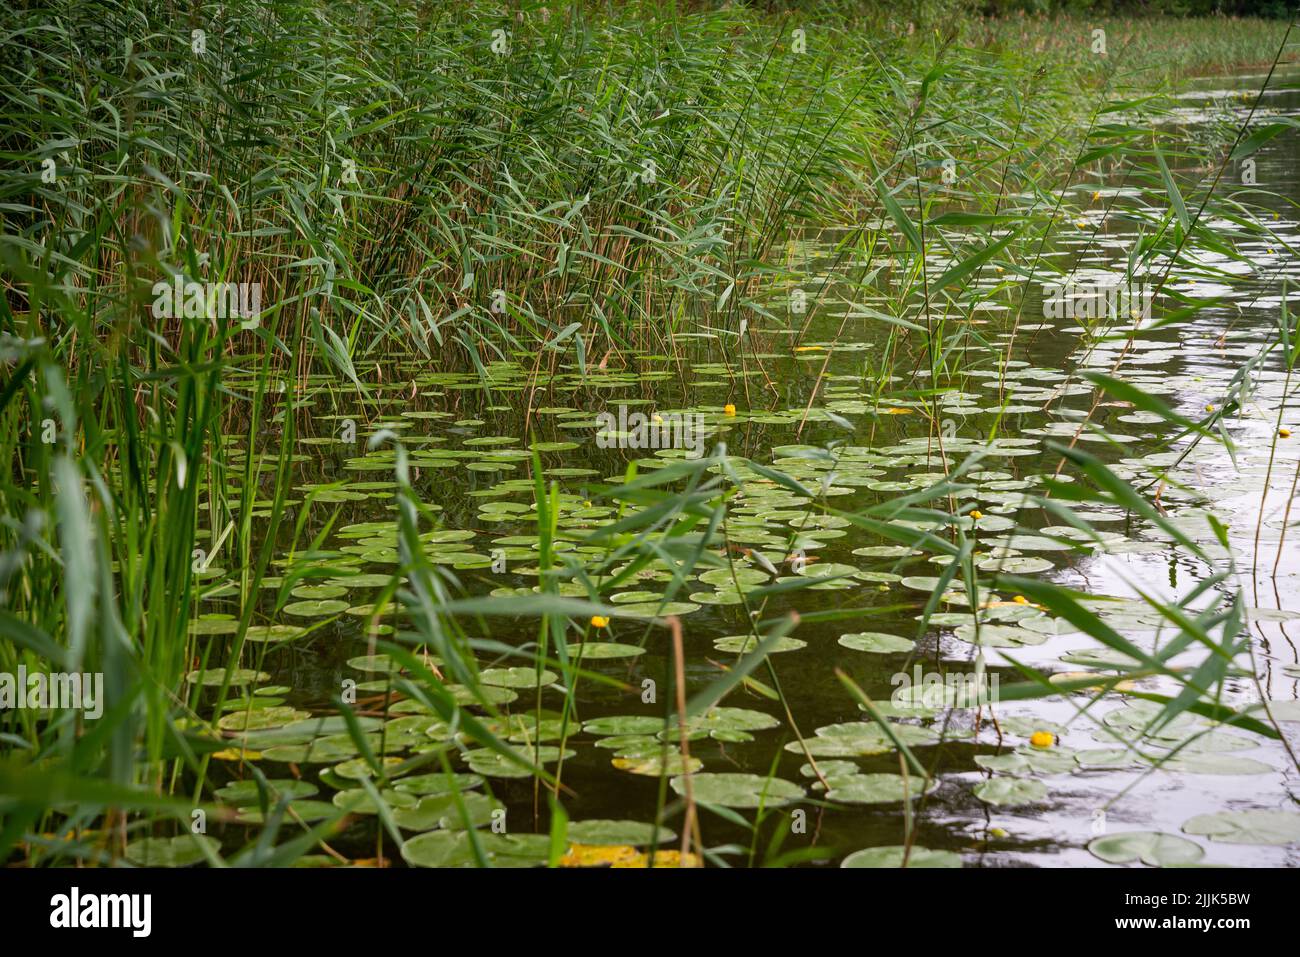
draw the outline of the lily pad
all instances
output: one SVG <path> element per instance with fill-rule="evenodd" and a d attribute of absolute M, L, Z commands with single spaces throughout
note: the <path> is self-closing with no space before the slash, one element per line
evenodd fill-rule
<path fill-rule="evenodd" d="M 449 793 L 422 797 L 415 806 L 394 809 L 393 818 L 399 827 L 405 830 L 426 831 L 438 828 L 453 830 L 461 830 L 466 828 L 465 818 L 457 804 L 457 795 Z M 492 823 L 494 812 L 501 808 L 500 803 L 487 796 L 474 792 L 459 795 L 470 827 L 478 827 Z"/>
<path fill-rule="evenodd" d="M 1226 811 L 1195 816 L 1184 823 L 1182 828 L 1185 833 L 1208 836 L 1211 840 L 1227 843 L 1280 846 L 1300 842 L 1300 814 L 1286 811 L 1256 809 L 1252 810 Z"/>
<path fill-rule="evenodd" d="M 1096 838 L 1088 844 L 1088 849 L 1093 855 L 1106 862 L 1116 864 L 1124 864 L 1139 860 L 1149 866 L 1183 865 L 1198 862 L 1204 855 L 1204 849 L 1194 842 L 1174 835 L 1149 831 L 1133 831 L 1106 835 Z"/>
<path fill-rule="evenodd" d="M 574 643 L 569 646 L 570 661 L 581 659 L 585 661 L 636 657 L 645 653 L 645 648 L 630 644 L 611 642 L 586 641 Z"/>
<path fill-rule="evenodd" d="M 509 668 L 489 668 L 482 671 L 479 676 L 482 683 L 489 686 L 509 688 L 532 688 L 538 685 L 545 687 L 555 682 L 558 676 L 553 672 L 543 669 L 539 675 L 533 668 L 523 667 L 511 667 Z"/>
<path fill-rule="evenodd" d="M 905 779 L 902 775 L 885 773 L 868 773 L 827 780 L 833 787 L 825 794 L 828 800 L 851 804 L 880 804 L 901 802 L 906 799 L 915 800 L 936 786 L 936 782 L 913 776 Z"/>
<path fill-rule="evenodd" d="M 286 605 L 282 610 L 284 614 L 299 617 L 323 617 L 340 614 L 349 608 L 349 602 L 335 599 L 314 599 L 293 602 Z"/>
<path fill-rule="evenodd" d="M 884 654 L 903 653 L 911 650 L 916 645 L 913 640 L 885 633 L 875 632 L 863 632 L 843 635 L 838 640 L 839 645 L 855 650 L 872 653 Z"/>
<path fill-rule="evenodd" d="M 954 852 L 945 850 L 935 850 L 914 846 L 908 852 L 904 846 L 896 845 L 862 849 L 848 855 L 841 863 L 841 868 L 900 868 L 904 866 L 911 868 L 960 868 L 962 864 L 960 855 Z M 906 865 L 903 864 L 906 851 Z"/>
<path fill-rule="evenodd" d="M 216 791 L 216 797 L 223 803 L 234 806 L 257 805 L 262 799 L 257 780 L 249 779 L 229 783 Z M 271 806 L 282 797 L 293 799 L 314 795 L 319 788 L 307 781 L 281 778 L 266 780 L 266 797 Z"/>
<path fill-rule="evenodd" d="M 593 820 L 569 822 L 567 829 L 567 839 L 572 842 L 585 845 L 606 846 L 624 845 L 645 846 L 651 843 L 653 834 L 659 843 L 675 840 L 677 835 L 669 828 L 659 827 L 656 832 L 652 824 L 629 820 Z"/>
<path fill-rule="evenodd" d="M 777 778 L 769 778 L 747 773 L 705 773 L 692 774 L 692 787 L 694 798 L 698 802 L 732 808 L 749 808 L 781 806 L 804 798 L 804 789 L 797 784 Z M 680 776 L 672 779 L 670 783 L 675 792 L 682 796 L 686 794 L 685 778 Z"/>
<path fill-rule="evenodd" d="M 207 860 L 203 847 L 215 854 L 221 846 L 215 838 L 204 835 L 184 834 L 170 838 L 147 837 L 130 842 L 125 849 L 126 858 L 133 864 L 143 867 L 186 867 Z"/>
<path fill-rule="evenodd" d="M 1035 803 L 1044 799 L 1048 795 L 1047 787 L 1041 782 L 1035 779 L 1004 777 L 996 777 L 978 784 L 973 790 L 975 796 L 986 803 L 999 806 L 1011 806 Z"/>
<path fill-rule="evenodd" d="M 738 654 L 751 652 L 758 647 L 760 640 L 752 635 L 735 635 L 719 638 L 714 641 L 714 648 L 722 652 Z M 807 646 L 807 642 L 788 636 L 778 637 L 767 649 L 768 653 L 777 653 L 798 650 Z"/>
<path fill-rule="evenodd" d="M 468 833 L 439 830 L 421 834 L 405 842 L 401 852 L 403 859 L 410 865 L 420 867 L 461 867 L 476 866 L 476 859 Z M 516 835 L 475 832 L 474 836 L 484 856 L 491 865 L 498 867 L 530 867 L 542 865 L 548 859 L 550 843 L 548 835 Z"/>

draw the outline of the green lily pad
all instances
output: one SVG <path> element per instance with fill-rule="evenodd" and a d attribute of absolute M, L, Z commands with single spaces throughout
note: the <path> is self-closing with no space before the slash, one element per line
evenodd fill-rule
<path fill-rule="evenodd" d="M 665 843 L 676 839 L 677 835 L 671 830 L 660 826 L 656 832 L 652 824 L 629 820 L 594 820 L 569 822 L 567 829 L 568 841 L 585 845 L 606 846 L 624 845 L 629 846 L 649 846 L 653 835 L 657 837 L 657 843 Z"/>
<path fill-rule="evenodd" d="M 355 814 L 378 814 L 378 806 L 365 788 L 355 788 L 337 792 L 332 799 L 335 806 Z M 415 807 L 419 799 L 411 793 L 389 789 L 381 789 L 379 794 L 392 810 Z"/>
<path fill-rule="evenodd" d="M 662 718 L 645 715 L 625 715 L 598 718 L 585 722 L 582 727 L 583 731 L 597 735 L 653 735 L 664 729 L 664 722 Z"/>
<path fill-rule="evenodd" d="M 340 614 L 349 608 L 349 602 L 335 599 L 313 599 L 293 602 L 286 605 L 282 610 L 284 614 L 299 617 L 323 617 Z"/>
<path fill-rule="evenodd" d="M 734 635 L 716 639 L 713 644 L 715 649 L 726 653 L 739 654 L 751 652 L 758 647 L 760 640 L 752 635 Z M 787 636 L 778 637 L 767 649 L 768 653 L 777 653 L 793 651 L 806 647 L 807 642 Z"/>
<path fill-rule="evenodd" d="M 905 778 L 900 774 L 878 773 L 868 773 L 827 779 L 832 786 L 825 795 L 829 801 L 852 804 L 886 804 L 918 799 L 925 791 L 933 790 L 937 783 L 915 776 Z"/>
<path fill-rule="evenodd" d="M 892 752 L 896 747 L 885 731 L 873 721 L 839 723 L 818 728 L 813 736 L 805 738 L 802 744 L 797 740 L 786 743 L 785 750 L 799 754 L 809 753 L 814 757 L 839 758 L 867 756 Z M 909 747 L 937 744 L 938 736 L 933 730 L 915 725 L 891 723 L 890 729 L 903 744 Z"/>
<path fill-rule="evenodd" d="M 466 762 L 471 770 L 484 776 L 513 778 L 528 777 L 533 773 L 528 767 L 511 760 L 497 751 L 485 748 L 468 750 L 464 755 Z M 542 765 L 558 761 L 561 756 L 560 748 L 549 745 L 540 745 L 536 748 L 524 748 L 515 752 L 528 766 L 534 762 Z M 575 752 L 567 749 L 564 753 L 565 758 L 573 756 Z"/>
<path fill-rule="evenodd" d="M 1015 625 L 984 624 L 979 627 L 978 634 L 975 625 L 961 625 L 955 629 L 954 634 L 959 640 L 971 643 L 978 643 L 986 647 L 1019 647 L 1039 645 L 1046 641 L 1046 635 Z"/>
<path fill-rule="evenodd" d="M 1252 810 L 1226 811 L 1195 816 L 1184 823 L 1182 828 L 1185 833 L 1208 836 L 1211 840 L 1228 843 L 1279 846 L 1300 842 L 1300 814 L 1286 811 L 1256 809 Z"/>
<path fill-rule="evenodd" d="M 876 632 L 864 632 L 843 635 L 838 640 L 839 645 L 855 650 L 872 653 L 885 654 L 903 653 L 911 650 L 916 645 L 913 640 L 889 634 Z"/>
<path fill-rule="evenodd" d="M 206 687 L 218 687 L 224 682 L 226 672 L 225 668 L 212 668 L 204 670 L 197 670 L 189 672 L 186 676 L 187 683 L 195 684 L 201 684 Z M 251 669 L 235 669 L 232 673 L 230 681 L 230 687 L 241 687 L 253 683 L 260 683 L 271 679 L 269 674 Z"/>
<path fill-rule="evenodd" d="M 185 867 L 207 860 L 203 847 L 216 854 L 221 846 L 216 839 L 205 835 L 184 834 L 170 838 L 147 837 L 133 841 L 126 846 L 125 855 L 130 862 L 140 867 L 162 867 L 166 868 Z"/>
<path fill-rule="evenodd" d="M 689 772 L 694 773 L 703 767 L 703 762 L 696 756 L 687 757 L 675 749 L 671 749 L 665 754 L 660 747 L 653 751 L 635 748 L 630 751 L 621 752 L 610 762 L 615 768 L 635 774 L 651 777 L 661 777 L 666 774 L 679 775 Z"/>
<path fill-rule="evenodd" d="M 223 803 L 234 806 L 257 805 L 261 800 L 261 793 L 258 788 L 258 783 L 254 778 L 230 783 L 215 791 L 216 797 Z M 302 780 L 276 778 L 265 781 L 267 801 L 272 805 L 283 796 L 292 799 L 308 797 L 317 793 L 318 788 L 310 782 Z"/>
<path fill-rule="evenodd" d="M 476 860 L 468 832 L 437 830 L 421 834 L 406 841 L 401 850 L 402 857 L 410 865 L 420 867 L 461 867 L 476 866 Z M 548 835 L 516 835 L 475 832 L 474 836 L 487 860 L 495 867 L 529 867 L 543 865 L 549 857 L 550 840 Z"/>
<path fill-rule="evenodd" d="M 1174 835 L 1148 831 L 1134 831 L 1107 835 L 1096 838 L 1088 844 L 1088 849 L 1093 855 L 1106 862 L 1116 864 L 1124 864 L 1139 860 L 1149 866 L 1183 865 L 1198 862 L 1204 855 L 1204 849 L 1194 842 Z"/>
<path fill-rule="evenodd" d="M 1218 752 L 1192 752 L 1185 750 L 1158 765 L 1165 770 L 1202 774 L 1235 775 L 1263 774 L 1277 771 L 1273 766 L 1257 760 L 1237 755 Z"/>
<path fill-rule="evenodd" d="M 841 863 L 841 868 L 900 868 L 904 866 L 904 855 L 907 850 L 904 846 L 898 845 L 863 849 L 849 854 Z M 954 852 L 945 850 L 935 850 L 914 846 L 907 855 L 906 868 L 960 868 L 962 864 L 960 855 Z"/>
<path fill-rule="evenodd" d="M 235 712 L 222 716 L 217 723 L 222 730 L 235 731 L 247 731 L 279 727 L 309 717 L 311 712 L 302 711 L 286 706 L 275 706 L 245 711 Z"/>
<path fill-rule="evenodd" d="M 640 646 L 622 643 L 588 641 L 571 643 L 569 647 L 570 661 L 580 660 L 585 661 L 636 657 L 644 654 L 646 649 Z"/>
<path fill-rule="evenodd" d="M 442 772 L 433 772 L 400 778 L 393 782 L 393 788 L 422 796 L 447 794 L 454 790 L 463 792 L 482 785 L 485 780 L 477 774 L 455 773 L 448 775 Z"/>
<path fill-rule="evenodd" d="M 282 820 L 285 824 L 300 820 L 308 823 L 327 819 L 337 814 L 337 808 L 331 803 L 322 800 L 300 799 L 291 802 L 286 809 Z M 275 814 L 279 802 L 271 802 L 264 813 L 260 807 L 254 806 L 240 807 L 237 812 L 237 817 L 240 823 L 249 824 L 262 824 Z"/>
<path fill-rule="evenodd" d="M 717 740 L 737 740 L 727 736 L 735 733 L 769 729 L 777 726 L 781 723 L 776 717 L 756 710 L 729 706 L 716 706 L 701 714 L 688 717 L 687 729 L 690 733 L 706 732 Z M 677 735 L 678 721 L 675 714 L 670 718 L 668 734 L 670 739 Z"/>
<path fill-rule="evenodd" d="M 740 773 L 717 773 L 705 772 L 691 775 L 694 799 L 698 802 L 732 808 L 749 808 L 781 806 L 804 798 L 804 789 L 797 784 L 777 778 L 766 778 L 756 774 Z M 683 797 L 686 793 L 685 778 L 680 776 L 672 779 L 670 783 L 674 791 Z"/>
<path fill-rule="evenodd" d="M 543 669 L 539 675 L 535 669 L 526 667 L 512 667 L 508 668 L 489 668 L 480 672 L 480 680 L 484 685 L 508 688 L 532 688 L 538 685 L 545 687 L 555 682 L 558 676 L 553 672 Z"/>
<path fill-rule="evenodd" d="M 1035 779 L 1004 777 L 998 777 L 982 782 L 973 789 L 975 796 L 986 803 L 999 806 L 1011 806 L 1035 803 L 1044 799 L 1048 793 L 1047 788 L 1043 783 Z"/>
<path fill-rule="evenodd" d="M 1041 750 L 1032 748 L 1022 748 L 1010 753 L 999 755 L 977 755 L 974 759 L 976 764 L 984 769 L 1008 773 L 1013 775 L 1033 773 L 1052 774 L 1067 773 L 1073 770 L 1076 764 L 1074 752 L 1064 749 Z"/>
<path fill-rule="evenodd" d="M 462 830 L 466 827 L 465 818 L 457 804 L 457 794 L 448 793 L 422 797 L 415 806 L 395 809 L 392 817 L 399 827 L 405 830 L 427 831 L 437 828 L 452 830 Z M 501 809 L 500 803 L 482 793 L 471 792 L 460 795 L 470 827 L 484 826 L 492 822 L 494 812 Z"/>

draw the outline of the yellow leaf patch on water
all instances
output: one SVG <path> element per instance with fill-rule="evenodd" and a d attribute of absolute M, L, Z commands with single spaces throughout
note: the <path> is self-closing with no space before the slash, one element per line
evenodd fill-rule
<path fill-rule="evenodd" d="M 212 752 L 211 757 L 218 760 L 229 761 L 239 761 L 243 760 L 254 761 L 261 759 L 261 752 L 255 751 L 243 750 L 236 748 L 228 748 L 216 752 Z"/>
<path fill-rule="evenodd" d="M 559 862 L 560 867 L 647 868 L 650 856 L 628 845 L 614 845 L 608 846 L 573 844 Z M 654 868 L 674 868 L 682 866 L 682 857 L 679 851 L 657 851 L 654 856 Z M 698 855 L 688 854 L 685 866 L 692 867 L 702 866 Z"/>

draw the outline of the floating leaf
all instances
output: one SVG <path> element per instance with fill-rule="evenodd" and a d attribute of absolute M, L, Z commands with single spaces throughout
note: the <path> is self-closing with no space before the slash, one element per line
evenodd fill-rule
<path fill-rule="evenodd" d="M 261 796 L 256 779 L 249 779 L 230 783 L 215 791 L 216 796 L 221 802 L 234 806 L 254 805 L 260 802 Z M 282 796 L 292 799 L 314 795 L 319 789 L 308 781 L 292 779 L 269 779 L 265 782 L 267 802 L 273 806 Z"/>
<path fill-rule="evenodd" d="M 125 848 L 125 856 L 131 863 L 144 867 L 186 867 L 207 860 L 203 847 L 215 854 L 221 846 L 215 838 L 204 835 L 184 834 L 171 838 L 149 837 L 130 842 Z"/>
<path fill-rule="evenodd" d="M 656 836 L 659 843 L 675 840 L 677 836 L 673 831 L 660 826 L 656 832 L 652 824 L 628 820 L 594 820 L 569 822 L 567 829 L 567 837 L 573 842 L 585 845 L 623 845 L 646 846 L 652 842 L 652 831 Z"/>
<path fill-rule="evenodd" d="M 526 667 L 511 667 L 509 668 L 494 668 L 484 669 L 479 676 L 481 683 L 490 686 L 509 688 L 532 688 L 537 685 L 545 687 L 555 682 L 558 676 L 553 672 L 544 669 L 538 674 L 535 669 Z"/>
<path fill-rule="evenodd" d="M 902 653 L 910 651 L 916 644 L 913 640 L 885 633 L 875 632 L 861 632 L 841 636 L 838 640 L 838 644 L 854 650 L 873 653 L 886 654 Z"/>
<path fill-rule="evenodd" d="M 702 803 L 734 808 L 749 808 L 781 806 L 804 798 L 804 789 L 797 784 L 777 778 L 766 778 L 755 774 L 741 773 L 705 773 L 692 774 L 692 787 L 695 800 Z M 686 794 L 684 777 L 674 777 L 670 783 L 675 792 L 682 796 Z"/>
<path fill-rule="evenodd" d="M 916 846 L 911 847 L 910 851 L 900 844 L 863 849 L 849 854 L 841 863 L 841 868 L 900 868 L 904 866 L 904 856 L 906 851 L 906 868 L 960 868 L 962 864 L 960 855 L 954 852 L 945 850 L 934 850 Z"/>
<path fill-rule="evenodd" d="M 449 793 L 422 797 L 413 807 L 396 808 L 393 812 L 393 819 L 399 827 L 405 830 L 427 831 L 436 828 L 457 830 L 466 828 L 465 820 L 457 803 L 457 795 Z M 470 792 L 459 796 L 469 820 L 469 827 L 483 826 L 492 822 L 494 812 L 502 808 L 499 803 L 486 795 Z"/>
<path fill-rule="evenodd" d="M 904 777 L 898 774 L 880 773 L 869 773 L 836 778 L 829 782 L 833 785 L 826 794 L 827 800 L 852 804 L 878 804 L 902 802 L 906 799 L 915 800 L 928 791 L 933 790 L 937 783 L 917 776 Z"/>
<path fill-rule="evenodd" d="M 1010 806 L 1034 803 L 1043 800 L 1048 793 L 1045 785 L 1036 779 L 1003 777 L 997 777 L 980 783 L 973 790 L 974 795 L 986 803 L 1001 806 Z"/>
<path fill-rule="evenodd" d="M 468 833 L 438 830 L 421 834 L 406 841 L 401 850 L 402 857 L 410 865 L 420 867 L 464 867 L 477 865 Z M 486 859 L 495 867 L 529 867 L 544 864 L 549 854 L 550 840 L 547 835 L 516 835 L 476 832 L 475 836 Z"/>
<path fill-rule="evenodd" d="M 1300 842 L 1300 814 L 1286 811 L 1255 809 L 1251 810 L 1226 811 L 1196 816 L 1185 822 L 1182 828 L 1185 833 L 1208 836 L 1211 840 L 1228 843 L 1262 845 L 1283 845 Z"/>
<path fill-rule="evenodd" d="M 1182 865 L 1195 863 L 1205 855 L 1201 846 L 1190 840 L 1161 832 L 1136 831 L 1112 834 L 1099 837 L 1089 843 L 1088 849 L 1093 855 L 1106 862 L 1116 864 L 1124 864 L 1139 860 L 1150 866 Z"/>

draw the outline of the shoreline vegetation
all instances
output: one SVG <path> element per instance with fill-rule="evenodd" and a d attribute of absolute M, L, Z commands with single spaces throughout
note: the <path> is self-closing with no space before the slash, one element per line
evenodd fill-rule
<path fill-rule="evenodd" d="M 1241 183 L 1236 165 L 1296 126 L 1258 100 L 1217 103 L 1192 136 L 1175 110 L 1174 81 L 1256 64 L 1276 88 L 1300 49 L 1284 20 L 981 17 L 924 2 L 919 21 L 839 2 L 779 14 L 723 5 L 230 1 L 187 8 L 100 0 L 38 4 L 0 14 L 4 163 L 0 216 L 0 459 L 6 461 L 0 529 L 0 670 L 102 675 L 102 716 L 30 708 L 0 711 L 0 861 L 18 865 L 377 864 L 718 864 L 700 822 L 712 805 L 749 839 L 741 863 L 803 864 L 827 855 L 781 848 L 769 811 L 801 797 L 909 803 L 886 861 L 961 859 L 916 843 L 950 716 L 922 729 L 836 667 L 823 690 L 857 713 L 852 748 L 804 725 L 772 662 L 810 627 L 851 626 L 837 646 L 878 654 L 916 648 L 912 639 L 872 632 L 856 599 L 797 613 L 785 601 L 851 581 L 906 614 L 918 637 L 954 627 L 982 680 L 985 651 L 1044 640 L 1020 621 L 1087 637 L 1109 671 L 1061 677 L 1002 662 L 992 681 L 1002 702 L 1127 695 L 1133 715 L 1106 727 L 1151 770 L 1193 763 L 1204 735 L 1252 736 L 1294 757 L 1275 711 L 1224 691 L 1254 681 L 1245 565 L 1278 566 L 1289 528 L 1259 525 L 1251 555 L 1211 512 L 1173 521 L 1165 506 L 1201 503 L 1181 468 L 1194 448 L 1234 451 L 1230 430 L 1261 368 L 1281 376 L 1265 486 L 1291 468 L 1282 435 L 1300 329 L 1284 304 L 1223 392 L 1196 414 L 1125 378 L 1140 322 L 1181 329 L 1219 303 L 1193 295 L 1180 280 L 1236 284 L 1264 249 L 1295 256 L 1276 219 L 1293 201 Z M 1062 368 L 1058 393 L 1026 388 L 1019 349 L 1037 336 L 1038 289 L 1074 283 L 1061 249 L 1102 240 L 1110 218 L 1136 230 L 1119 278 L 1142 284 L 1143 317 L 1081 315 L 1069 335 L 1115 363 Z M 1190 595 L 1133 599 L 1113 622 L 1102 602 L 1040 577 L 1043 523 L 1077 552 L 1114 538 L 1101 513 L 1122 514 L 1203 572 Z M 613 767 L 659 780 L 653 814 L 642 821 L 569 822 L 565 767 L 581 734 L 618 737 Z M 663 657 L 654 719 L 590 727 L 584 694 L 643 694 L 628 675 L 601 668 L 637 640 Z M 807 767 L 803 781 L 700 770 L 706 744 L 747 743 L 776 726 Z M 702 452 L 567 469 L 566 451 L 660 448 L 625 435 L 630 421 L 688 437 Z M 1085 452 L 1116 404 L 1162 427 L 1138 462 Z M 726 664 L 703 663 L 682 622 L 709 603 L 745 609 Z M 319 638 L 352 647 L 302 689 L 280 681 L 284 655 Z M 729 455 L 728 430 L 753 420 L 794 430 L 769 456 Z M 806 557 L 851 532 L 863 558 L 930 562 L 905 572 Z M 1075 408 L 1030 439 L 1006 424 L 1007 408 L 1063 406 Z M 988 803 L 1041 798 L 1036 780 L 997 775 L 974 793 Z M 1035 728 L 1003 771 L 1042 770 L 1058 733 Z M 529 832 L 502 834 L 491 783 L 533 787 L 509 806 Z M 890 774 L 847 774 L 841 754 L 896 756 Z M 991 413 L 976 433 L 949 430 L 953 408 Z M 623 387 L 642 411 L 589 419 Z M 1120 632 L 1156 621 L 1168 631 L 1153 649 Z M 468 587 L 497 566 L 523 569 L 510 586 Z M 1028 476 L 1006 472 L 1028 442 L 1044 458 Z M 860 365 L 832 373 L 831 353 L 862 343 Z M 464 465 L 475 480 L 464 494 L 437 476 Z M 508 414 L 512 431 L 460 439 Z M 921 478 L 878 482 L 899 461 Z M 797 392 L 788 361 L 815 373 Z M 875 481 L 872 500 L 836 502 Z M 969 397 L 992 382 L 991 408 Z"/>

